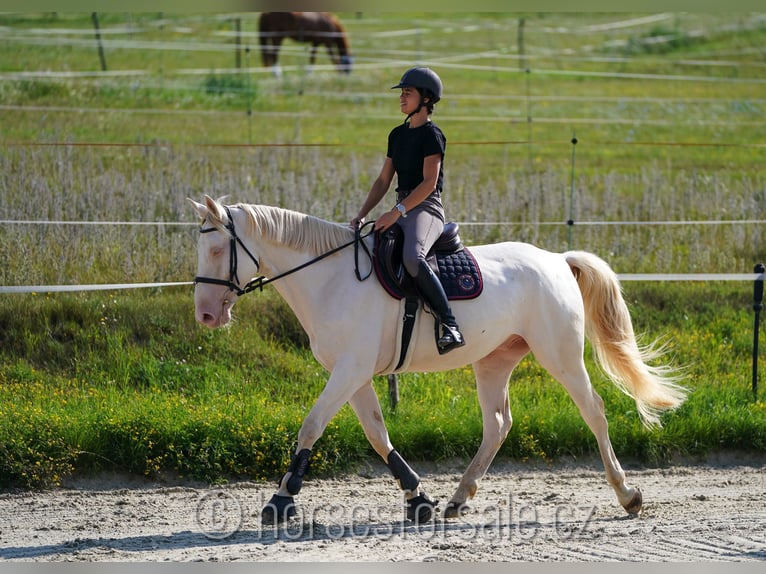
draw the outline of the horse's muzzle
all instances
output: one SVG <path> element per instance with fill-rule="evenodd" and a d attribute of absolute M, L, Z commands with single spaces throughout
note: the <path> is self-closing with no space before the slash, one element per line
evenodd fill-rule
<path fill-rule="evenodd" d="M 227 291 L 222 297 L 220 291 L 212 296 L 201 295 L 198 287 L 195 291 L 195 318 L 197 322 L 210 328 L 217 328 L 227 325 L 231 320 L 231 310 L 234 304 L 236 297 L 231 291 Z"/>

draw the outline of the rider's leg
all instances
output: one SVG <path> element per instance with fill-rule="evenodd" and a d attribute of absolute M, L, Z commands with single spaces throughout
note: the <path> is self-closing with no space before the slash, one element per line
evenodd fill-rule
<path fill-rule="evenodd" d="M 436 338 L 438 351 L 442 354 L 465 344 L 448 300 L 440 281 L 426 261 L 426 256 L 431 247 L 442 233 L 444 225 L 440 219 L 424 210 L 414 209 L 406 217 L 398 221 L 404 232 L 403 263 L 407 271 L 415 280 L 416 286 L 436 317 Z"/>

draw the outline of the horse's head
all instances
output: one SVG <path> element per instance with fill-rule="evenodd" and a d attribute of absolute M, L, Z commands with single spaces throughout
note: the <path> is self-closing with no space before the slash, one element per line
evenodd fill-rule
<path fill-rule="evenodd" d="M 231 321 L 231 310 L 238 296 L 243 293 L 239 275 L 248 279 L 257 273 L 259 263 L 237 235 L 231 210 L 206 195 L 204 204 L 189 199 L 202 220 L 198 245 L 198 267 L 195 282 L 195 317 L 198 322 L 211 328 L 222 327 Z M 244 257 L 238 257 L 238 253 L 245 253 Z"/>
<path fill-rule="evenodd" d="M 350 73 L 352 69 L 353 61 L 350 48 L 348 35 L 340 21 L 335 15 L 327 13 L 320 13 L 320 17 L 325 19 L 325 24 L 330 32 L 331 39 L 327 41 L 327 45 L 332 57 L 334 63 L 339 71 L 345 73 Z M 330 49 L 333 44 L 335 49 Z"/>
<path fill-rule="evenodd" d="M 350 73 L 352 69 L 353 61 L 352 55 L 345 54 L 340 57 L 340 62 L 338 66 L 339 71 L 346 73 Z"/>

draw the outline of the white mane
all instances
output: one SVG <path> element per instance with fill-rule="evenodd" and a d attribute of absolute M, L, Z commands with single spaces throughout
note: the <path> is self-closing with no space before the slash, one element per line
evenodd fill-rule
<path fill-rule="evenodd" d="M 250 227 L 249 232 L 258 232 L 266 240 L 283 245 L 318 256 L 353 239 L 353 231 L 350 227 L 321 219 L 317 217 L 273 206 L 246 204 L 237 204 L 231 207 L 241 208 L 248 216 Z"/>

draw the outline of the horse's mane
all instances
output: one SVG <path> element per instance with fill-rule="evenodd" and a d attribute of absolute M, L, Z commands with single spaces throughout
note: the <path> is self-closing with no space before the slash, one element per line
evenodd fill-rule
<path fill-rule="evenodd" d="M 340 51 L 341 55 L 350 55 L 350 48 L 346 32 L 339 19 L 335 15 L 327 13 L 326 15 L 328 20 L 335 28 L 337 32 L 336 38 L 338 47 Z"/>
<path fill-rule="evenodd" d="M 317 217 L 286 209 L 273 206 L 246 204 L 240 203 L 232 206 L 243 210 L 247 214 L 250 225 L 250 230 L 259 233 L 265 239 L 272 242 L 282 244 L 300 251 L 305 251 L 314 256 L 320 255 L 353 239 L 353 230 L 346 225 L 330 222 Z"/>

